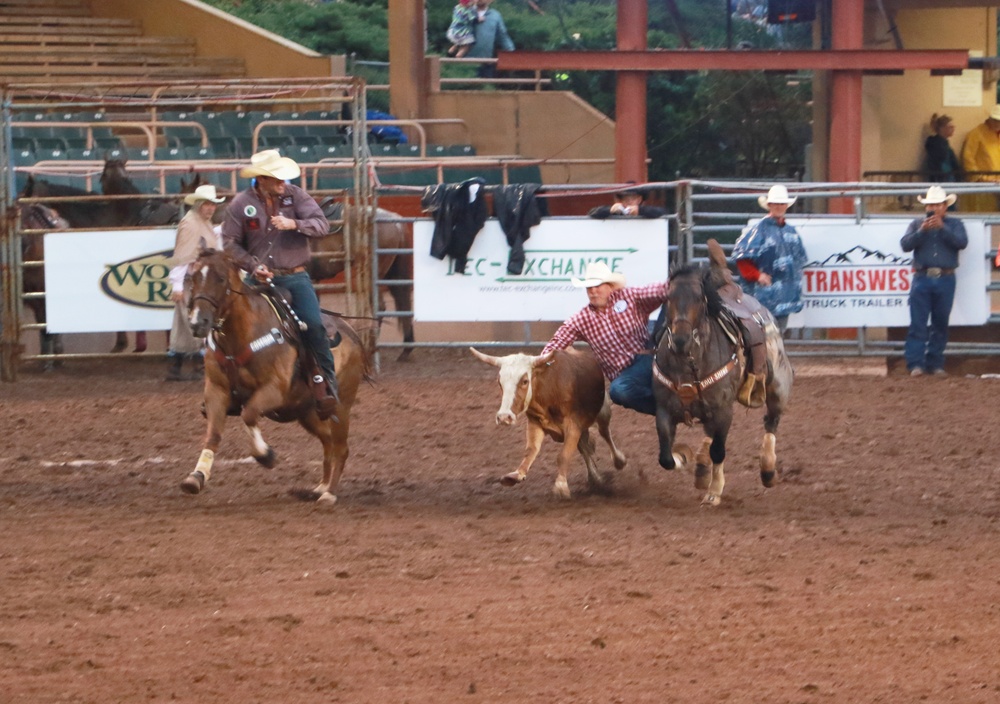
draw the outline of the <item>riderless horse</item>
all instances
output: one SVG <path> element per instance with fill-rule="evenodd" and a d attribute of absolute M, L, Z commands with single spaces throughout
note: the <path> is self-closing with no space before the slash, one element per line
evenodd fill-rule
<path fill-rule="evenodd" d="M 719 290 L 734 285 L 724 262 L 715 257 L 710 267 L 685 266 L 671 273 L 666 308 L 666 324 L 656 347 L 653 371 L 657 405 L 656 424 L 659 441 L 659 463 L 665 470 L 686 465 L 694 453 L 696 488 L 706 491 L 701 503 L 711 506 L 719 505 L 725 483 L 724 466 L 727 439 L 733 417 L 733 407 L 747 364 L 742 332 L 734 314 L 724 304 Z M 776 478 L 776 431 L 791 392 L 793 371 L 784 349 L 781 335 L 769 311 L 762 309 L 767 349 L 767 373 L 763 439 L 759 461 L 761 481 L 766 488 L 774 485 Z M 682 446 L 673 447 L 677 423 L 691 424 L 700 419 L 706 436 L 697 454 Z"/>
<path fill-rule="evenodd" d="M 262 288 L 246 284 L 237 265 L 227 253 L 206 249 L 190 267 L 185 290 L 193 335 L 209 340 L 205 361 L 205 410 L 207 429 L 202 452 L 195 469 L 181 483 L 182 491 L 198 495 L 209 481 L 216 451 L 221 442 L 227 414 L 238 414 L 251 438 L 251 455 L 266 468 L 275 466 L 275 452 L 264 440 L 258 421 L 264 416 L 280 422 L 297 421 L 306 431 L 318 438 L 323 447 L 323 480 L 315 489 L 319 502 L 334 503 L 336 490 L 348 456 L 348 435 L 351 411 L 361 380 L 371 380 L 370 358 L 353 328 L 339 316 L 330 316 L 334 346 L 333 350 L 339 393 L 335 416 L 322 421 L 317 412 L 315 390 L 309 379 L 309 361 L 303 357 L 295 318 L 275 295 L 264 296 Z"/>

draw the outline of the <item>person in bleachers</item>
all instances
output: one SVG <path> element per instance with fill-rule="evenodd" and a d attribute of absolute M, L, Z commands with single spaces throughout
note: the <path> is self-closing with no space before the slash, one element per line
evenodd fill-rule
<path fill-rule="evenodd" d="M 611 205 L 594 207 L 587 215 L 592 218 L 601 219 L 629 217 L 652 219 L 663 217 L 668 213 L 665 209 L 644 204 L 645 194 L 644 190 L 635 186 L 635 182 L 629 181 L 629 187 L 620 191 L 615 194 L 615 202 Z"/>
<path fill-rule="evenodd" d="M 477 20 L 474 26 L 475 41 L 466 55 L 467 58 L 491 59 L 496 57 L 497 50 L 514 51 L 515 47 L 500 13 L 491 7 L 493 0 L 476 0 L 476 8 Z M 496 67 L 494 63 L 482 63 L 477 70 L 477 76 L 481 78 L 494 78 L 496 74 Z"/>
<path fill-rule="evenodd" d="M 966 174 L 966 180 L 987 183 L 995 183 L 1000 181 L 1000 105 L 996 105 L 986 120 L 968 133 L 965 139 L 961 156 L 963 169 Z M 991 193 L 963 194 L 963 211 L 990 212 L 998 209 L 996 196 Z"/>
<path fill-rule="evenodd" d="M 925 140 L 926 164 L 928 179 L 933 182 L 957 182 L 961 176 L 961 165 L 948 140 L 954 135 L 955 127 L 951 117 L 945 114 L 939 115 L 935 113 L 932 116 L 930 124 L 932 132 Z"/>
<path fill-rule="evenodd" d="M 448 54 L 458 58 L 464 57 L 475 42 L 475 25 L 478 20 L 474 0 L 460 0 L 453 9 L 452 20 L 446 35 L 452 46 L 448 49 Z"/>

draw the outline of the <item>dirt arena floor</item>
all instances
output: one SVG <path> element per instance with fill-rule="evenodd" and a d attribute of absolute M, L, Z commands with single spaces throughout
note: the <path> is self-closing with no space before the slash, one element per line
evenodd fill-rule
<path fill-rule="evenodd" d="M 616 474 L 603 444 L 598 457 L 613 479 L 610 495 L 588 494 L 581 460 L 570 477 L 571 501 L 551 497 L 557 446 L 548 441 L 525 484 L 505 489 L 496 480 L 520 462 L 525 430 L 494 426 L 499 397 L 492 368 L 458 352 L 417 350 L 410 365 L 386 360 L 376 386 L 362 388 L 352 427 L 352 455 L 334 507 L 320 507 L 299 497 L 319 481 L 319 446 L 295 426 L 265 425 L 280 464 L 268 471 L 248 459 L 247 436 L 232 418 L 209 487 L 200 496 L 183 495 L 177 485 L 195 465 L 204 428 L 198 383 L 163 383 L 164 364 L 150 361 L 75 362 L 50 375 L 26 369 L 18 383 L 0 386 L 0 697 L 3 703 L 176 701 L 206 703 L 678 702 L 1000 702 L 1000 379 L 887 377 L 876 367 L 799 361 L 793 400 L 779 433 L 780 482 L 771 490 L 760 486 L 755 457 L 761 434 L 760 413 L 739 411 L 730 441 L 726 491 L 719 509 L 702 508 L 690 474 L 659 469 L 652 420 L 618 408 L 611 427 L 630 462 Z M 681 439 L 696 444 L 701 432 L 684 428 Z"/>

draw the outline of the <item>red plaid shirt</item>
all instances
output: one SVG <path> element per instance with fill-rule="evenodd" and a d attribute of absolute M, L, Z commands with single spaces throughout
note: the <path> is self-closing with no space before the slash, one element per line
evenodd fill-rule
<path fill-rule="evenodd" d="M 614 380 L 624 369 L 630 365 L 637 354 L 645 349 L 649 336 L 647 326 L 649 315 L 667 300 L 667 283 L 663 282 L 639 287 L 624 288 L 611 293 L 606 308 L 600 311 L 589 304 L 565 322 L 555 333 L 543 350 L 542 354 L 568 347 L 577 341 L 584 341 L 589 344 L 607 379 Z"/>

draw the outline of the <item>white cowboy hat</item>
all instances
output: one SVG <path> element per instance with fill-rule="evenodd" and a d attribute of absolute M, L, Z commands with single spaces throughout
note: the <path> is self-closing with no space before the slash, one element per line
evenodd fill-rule
<path fill-rule="evenodd" d="M 1000 105 L 996 105 L 998 106 L 994 106 L 989 115 L 988 118 L 996 121 L 1000 121 Z"/>
<path fill-rule="evenodd" d="M 586 268 L 582 279 L 573 277 L 571 280 L 572 285 L 579 288 L 590 288 L 604 283 L 608 283 L 617 286 L 625 286 L 626 282 L 625 276 L 620 273 L 612 272 L 605 262 L 589 262 Z"/>
<path fill-rule="evenodd" d="M 196 191 L 184 197 L 184 203 L 192 206 L 202 201 L 208 201 L 217 204 L 224 202 L 226 198 L 217 196 L 215 185 L 207 184 L 196 187 Z"/>
<path fill-rule="evenodd" d="M 935 204 L 946 203 L 949 207 L 956 202 L 957 198 L 956 194 L 947 194 L 941 186 L 934 185 L 928 188 L 927 192 L 925 197 L 917 196 L 917 200 L 923 204 Z"/>
<path fill-rule="evenodd" d="M 766 210 L 769 204 L 784 204 L 791 205 L 798 199 L 795 197 L 790 197 L 785 186 L 781 185 L 773 185 L 770 189 L 767 195 L 758 197 L 758 202 L 761 207 Z"/>
<path fill-rule="evenodd" d="M 250 178 L 258 176 L 272 177 L 283 181 L 298 178 L 301 172 L 296 162 L 290 158 L 281 156 L 277 150 L 265 150 L 251 156 L 251 165 L 242 169 L 239 175 L 243 178 Z"/>

